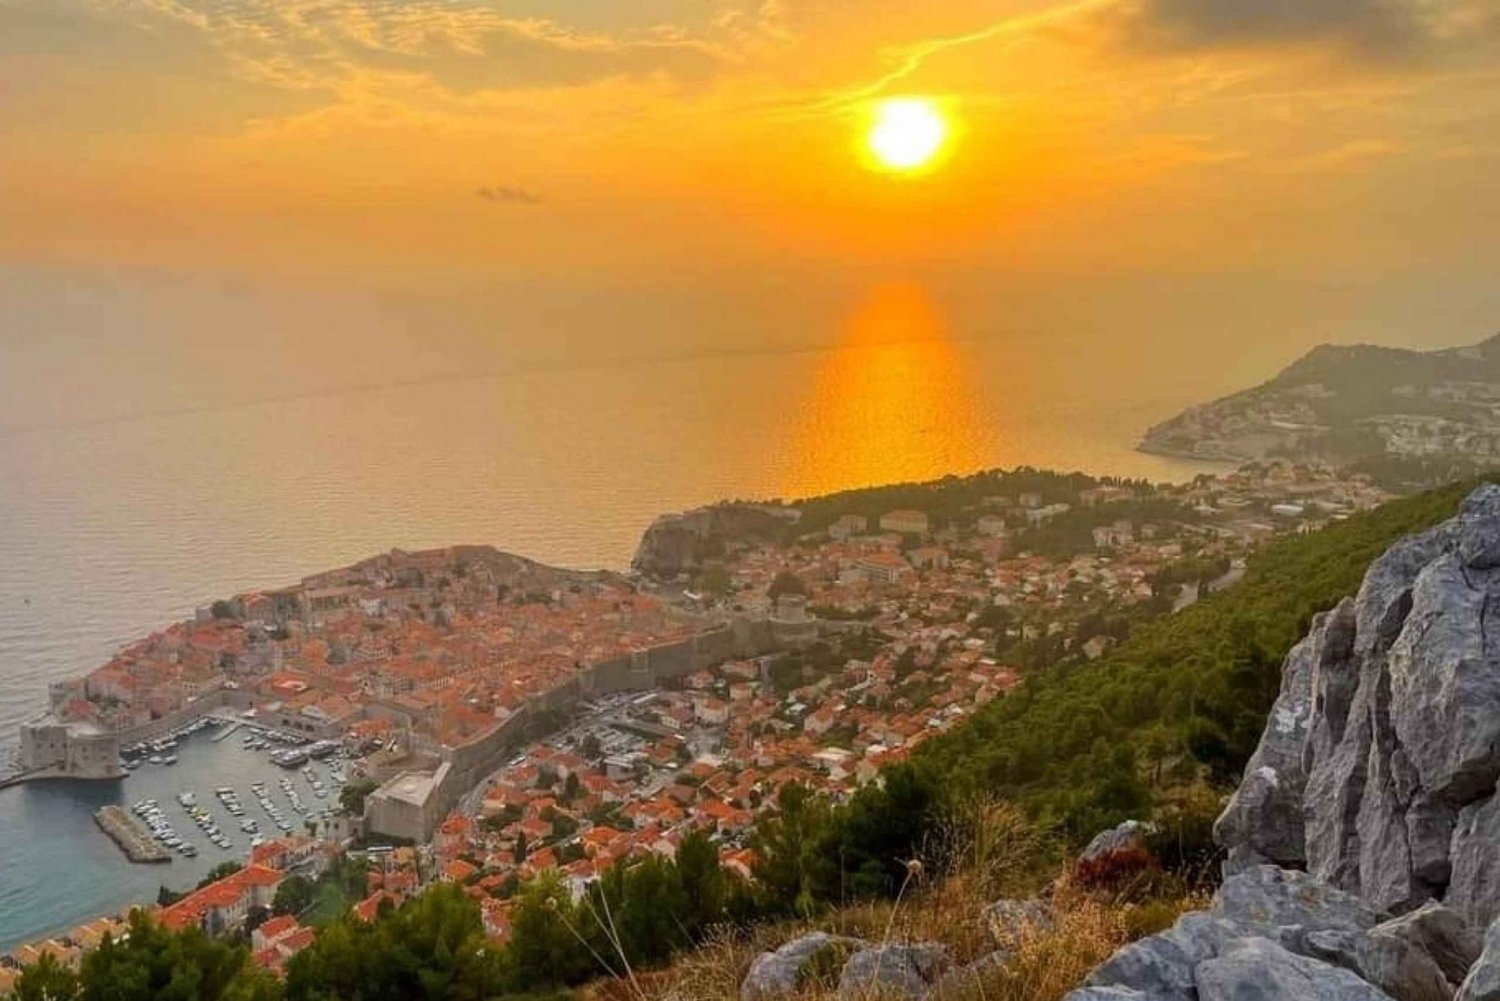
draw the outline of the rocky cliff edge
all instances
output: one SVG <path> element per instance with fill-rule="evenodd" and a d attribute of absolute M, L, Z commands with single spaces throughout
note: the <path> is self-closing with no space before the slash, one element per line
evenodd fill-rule
<path fill-rule="evenodd" d="M 1500 487 L 1484 486 L 1471 494 L 1453 520 L 1396 544 L 1371 566 L 1357 595 L 1319 617 L 1284 662 L 1282 688 L 1243 782 L 1217 823 L 1216 835 L 1229 852 L 1226 879 L 1210 911 L 1186 915 L 1170 931 L 1133 943 L 1101 967 L 1067 1001 L 1318 1001 L 1500 1001 L 1500 741 Z"/>

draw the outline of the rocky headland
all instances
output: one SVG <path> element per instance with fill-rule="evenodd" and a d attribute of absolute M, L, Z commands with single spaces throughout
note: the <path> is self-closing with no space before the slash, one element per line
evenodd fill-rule
<path fill-rule="evenodd" d="M 766 504 L 723 503 L 659 517 L 645 530 L 632 562 L 632 570 L 656 580 L 669 581 L 700 568 L 706 560 L 722 556 L 727 541 L 773 541 L 779 539 L 789 525 L 795 523 L 799 514 L 798 509 Z"/>
<path fill-rule="evenodd" d="M 1240 463 L 1280 458 L 1345 465 L 1383 462 L 1426 463 L 1444 471 L 1453 463 L 1472 469 L 1500 458 L 1493 404 L 1500 399 L 1500 336 L 1474 345 L 1427 352 L 1367 345 L 1320 345 L 1261 385 L 1189 409 L 1147 431 L 1138 448 L 1149 453 Z"/>

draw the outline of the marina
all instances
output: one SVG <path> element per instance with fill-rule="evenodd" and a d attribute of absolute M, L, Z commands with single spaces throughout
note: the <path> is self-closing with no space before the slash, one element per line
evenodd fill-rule
<path fill-rule="evenodd" d="M 304 832 L 307 823 L 319 824 L 336 810 L 348 761 L 336 744 L 324 759 L 288 769 L 271 762 L 273 752 L 298 746 L 304 740 L 248 720 L 225 720 L 215 717 L 122 749 L 122 758 L 132 765 L 121 779 L 93 784 L 62 780 L 31 782 L 8 791 L 0 802 L 0 829 L 8 829 L 9 811 L 20 811 L 49 832 L 46 839 L 0 837 L 0 869 L 8 873 L 34 873 L 28 880 L 0 881 L 0 951 L 45 933 L 155 899 L 162 884 L 179 891 L 189 889 L 219 863 L 243 860 L 252 849 L 278 837 Z M 123 842 L 93 814 L 109 807 L 114 829 L 135 832 Z M 125 850 L 127 842 L 155 864 L 132 864 Z M 302 769 L 313 766 L 322 797 Z M 26 892 L 31 883 L 49 892 Z"/>

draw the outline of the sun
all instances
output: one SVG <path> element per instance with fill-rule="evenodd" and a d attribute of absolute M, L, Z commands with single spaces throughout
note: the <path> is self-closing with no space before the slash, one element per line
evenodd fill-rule
<path fill-rule="evenodd" d="M 923 98 L 907 97 L 882 100 L 874 107 L 874 120 L 866 137 L 867 145 L 877 164 L 886 170 L 903 173 L 917 172 L 933 164 L 947 142 L 950 130 L 948 122 L 934 102 Z"/>

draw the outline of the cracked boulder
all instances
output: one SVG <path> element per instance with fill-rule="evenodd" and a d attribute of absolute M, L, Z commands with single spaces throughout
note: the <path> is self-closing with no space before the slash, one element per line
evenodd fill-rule
<path fill-rule="evenodd" d="M 740 1001 L 767 1001 L 796 994 L 802 988 L 806 969 L 816 956 L 827 951 L 837 950 L 846 951 L 863 947 L 865 943 L 859 940 L 832 935 L 824 932 L 813 932 L 793 940 L 772 951 L 760 954 L 752 963 L 740 989 Z"/>
<path fill-rule="evenodd" d="M 985 925 L 997 947 L 1006 950 L 1014 950 L 1026 935 L 1035 931 L 1044 931 L 1053 927 L 1049 906 L 1040 900 L 1001 899 L 985 908 L 982 915 Z"/>
<path fill-rule="evenodd" d="M 946 948 L 938 943 L 879 944 L 862 949 L 850 957 L 844 967 L 838 984 L 838 996 L 843 1001 L 879 997 L 918 1001 L 927 996 L 951 965 Z"/>
<path fill-rule="evenodd" d="M 1234 945 L 1223 955 L 1202 964 L 1198 978 L 1199 1001 L 1392 1001 L 1388 995 L 1351 972 L 1316 959 L 1297 955 L 1266 939 L 1252 938 Z"/>

